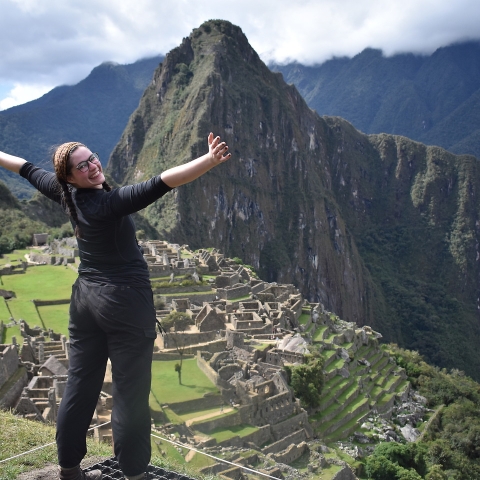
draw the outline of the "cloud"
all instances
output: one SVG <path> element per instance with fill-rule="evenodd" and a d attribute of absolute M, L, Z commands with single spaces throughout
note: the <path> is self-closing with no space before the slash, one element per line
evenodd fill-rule
<path fill-rule="evenodd" d="M 308 64 L 320 63 L 334 56 L 353 56 L 367 47 L 381 48 L 388 55 L 400 52 L 431 53 L 437 48 L 461 40 L 480 38 L 480 2 L 476 0 L 347 0 L 209 0 L 115 0 L 2 0 L 2 14 L 0 18 L 0 83 L 23 85 L 25 89 L 37 86 L 72 84 L 81 80 L 96 66 L 107 60 L 129 63 L 141 58 L 167 52 L 179 44 L 184 37 L 206 20 L 216 18 L 228 20 L 242 28 L 252 45 L 265 61 L 285 62 L 295 60 Z"/>
<path fill-rule="evenodd" d="M 23 84 L 15 84 L 12 89 L 5 94 L 2 100 L 0 100 L 0 110 L 8 109 L 9 108 L 38 98 L 46 93 L 51 90 L 54 86 L 47 86 Z"/>

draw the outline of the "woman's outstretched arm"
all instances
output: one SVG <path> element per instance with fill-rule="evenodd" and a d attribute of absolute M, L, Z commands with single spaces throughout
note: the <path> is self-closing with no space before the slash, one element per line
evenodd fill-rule
<path fill-rule="evenodd" d="M 220 137 L 214 137 L 210 132 L 208 139 L 209 152 L 201 157 L 182 165 L 177 166 L 167 170 L 161 174 L 161 178 L 165 184 L 172 188 L 188 183 L 198 178 L 217 165 L 224 162 L 230 158 L 231 154 L 227 153 L 228 147 L 224 142 L 220 142 Z"/>
<path fill-rule="evenodd" d="M 0 166 L 15 173 L 19 173 L 21 168 L 25 162 L 27 161 L 23 159 L 0 151 Z"/>

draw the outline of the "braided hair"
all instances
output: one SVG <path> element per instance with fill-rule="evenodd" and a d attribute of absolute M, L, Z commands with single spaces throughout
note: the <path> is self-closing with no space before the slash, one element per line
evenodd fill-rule
<path fill-rule="evenodd" d="M 77 148 L 85 145 L 79 142 L 67 142 L 57 147 L 52 155 L 52 159 L 56 176 L 61 188 L 61 194 L 64 205 L 75 222 L 75 236 L 78 238 L 82 238 L 79 223 L 77 211 L 74 203 L 72 197 L 71 189 L 68 183 L 67 178 L 70 173 L 71 167 L 69 163 L 70 156 Z M 111 191 L 111 187 L 106 181 L 101 185 L 106 192 Z"/>

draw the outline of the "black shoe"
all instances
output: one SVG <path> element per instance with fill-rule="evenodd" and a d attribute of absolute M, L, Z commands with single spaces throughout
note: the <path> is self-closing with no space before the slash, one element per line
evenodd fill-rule
<path fill-rule="evenodd" d="M 77 467 L 66 469 L 60 467 L 59 478 L 61 480 L 102 480 L 102 471 L 97 469 L 85 472 L 81 469 L 79 465 Z"/>

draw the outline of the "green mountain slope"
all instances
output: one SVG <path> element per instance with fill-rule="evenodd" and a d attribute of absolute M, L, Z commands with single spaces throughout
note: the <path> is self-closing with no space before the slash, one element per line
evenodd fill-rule
<path fill-rule="evenodd" d="M 144 90 L 151 80 L 153 71 L 160 61 L 161 57 L 148 58 L 129 65 L 120 65 L 107 62 L 95 68 L 90 75 L 76 85 L 57 87 L 37 100 L 0 112 L 0 149 L 24 158 L 34 163 L 50 168 L 50 148 L 54 145 L 67 141 L 75 140 L 83 142 L 99 153 L 105 163 L 125 126 L 131 113 L 135 109 Z M 16 176 L 5 171 L 0 171 L 0 178 L 8 182 L 13 192 L 20 198 L 30 197 L 33 193 L 31 187 Z"/>
<path fill-rule="evenodd" d="M 470 154 L 480 157 L 478 102 L 480 91 L 480 42 L 468 42 L 438 49 L 431 56 L 417 56 L 410 54 L 399 54 L 385 58 L 379 50 L 367 49 L 352 58 L 336 58 L 317 66 L 308 67 L 300 64 L 272 65 L 272 70 L 282 72 L 287 83 L 294 83 L 312 108 L 322 115 L 335 115 L 347 119 L 357 128 L 366 133 L 389 133 L 401 135 L 429 144 L 441 146 L 455 153 Z"/>
<path fill-rule="evenodd" d="M 260 60 L 239 28 L 222 21 L 209 21 L 196 30 L 179 47 L 171 51 L 157 70 L 110 159 L 108 171 L 118 183 L 140 180 L 205 152 L 207 134 L 211 129 L 227 141 L 234 158 L 192 184 L 180 188 L 146 210 L 146 216 L 164 237 L 198 248 L 207 245 L 218 247 L 230 257 L 241 257 L 256 268 L 265 280 L 296 284 L 308 299 L 320 302 L 346 320 L 374 326 L 388 339 L 419 350 L 440 366 L 457 366 L 478 379 L 480 361 L 475 353 L 480 337 L 477 307 L 479 269 L 477 260 L 479 196 L 479 171 L 474 157 L 457 157 L 439 148 L 428 147 L 399 136 L 385 135 L 366 136 L 339 118 L 320 117 L 305 104 L 295 87 L 287 85 L 279 74 L 272 73 Z M 412 56 L 406 60 L 412 71 L 417 58 Z M 333 66 L 341 70 L 343 60 Z"/>

